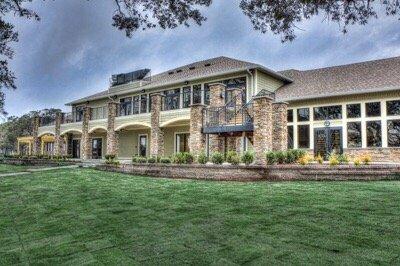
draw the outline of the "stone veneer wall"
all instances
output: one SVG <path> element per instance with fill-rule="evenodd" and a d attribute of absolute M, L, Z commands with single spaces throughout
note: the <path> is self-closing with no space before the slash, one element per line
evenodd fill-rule
<path fill-rule="evenodd" d="M 344 149 L 344 153 L 345 153 L 351 157 L 354 157 L 359 156 L 365 154 L 370 154 L 372 158 L 373 161 L 378 162 L 389 162 L 400 163 L 400 148 L 346 148 L 348 149 Z"/>
<path fill-rule="evenodd" d="M 108 105 L 108 109 L 107 130 L 107 138 L 106 143 L 107 141 L 107 154 L 117 155 L 118 153 L 118 134 L 115 130 L 115 118 L 117 114 L 117 104 L 114 102 L 109 102 Z"/>
<path fill-rule="evenodd" d="M 287 108 L 288 104 L 286 103 L 273 103 L 273 139 L 272 146 L 273 150 L 278 151 L 282 151 L 287 150 L 287 116 Z"/>
<path fill-rule="evenodd" d="M 90 112 L 90 108 L 87 104 L 84 108 L 83 119 L 82 124 L 82 128 L 81 147 L 81 158 L 85 160 L 91 158 L 91 141 L 89 131 Z"/>
<path fill-rule="evenodd" d="M 254 142 L 253 146 L 255 154 L 255 160 L 256 164 L 265 164 L 266 159 L 264 154 L 268 151 L 272 150 L 273 124 L 272 120 L 273 118 L 273 114 L 272 99 L 266 96 L 262 96 L 254 98 L 253 108 L 254 112 L 254 129 L 253 138 Z"/>
<path fill-rule="evenodd" d="M 54 146 L 54 155 L 58 156 L 62 155 L 62 139 L 60 135 L 60 131 L 62 115 L 60 112 L 57 112 L 55 118 L 55 127 Z"/>
<path fill-rule="evenodd" d="M 40 122 L 40 120 L 39 116 L 34 116 L 33 121 L 33 128 L 32 132 L 33 140 L 32 154 L 37 155 L 39 155 L 41 150 L 40 149 L 40 140 L 38 136 L 38 130 Z"/>
<path fill-rule="evenodd" d="M 160 94 L 153 94 L 151 100 L 151 132 L 150 155 L 153 156 L 163 156 L 164 154 L 164 133 L 161 127 L 160 126 L 160 116 L 162 105 L 163 96 Z"/>
<path fill-rule="evenodd" d="M 223 97 L 226 86 L 224 84 L 220 83 L 215 83 L 217 84 L 211 84 L 210 87 L 210 107 L 220 107 L 224 106 L 225 102 L 225 101 L 224 97 Z M 219 152 L 225 152 L 225 138 L 217 135 L 215 134 L 210 134 L 209 137 L 209 147 L 210 153 Z"/>
<path fill-rule="evenodd" d="M 200 104 L 194 104 L 191 106 L 190 113 L 190 132 L 189 145 L 189 149 L 193 154 L 198 155 L 203 151 L 205 151 L 205 136 L 202 132 L 203 120 L 203 115 L 204 105 Z"/>
<path fill-rule="evenodd" d="M 307 166 L 295 165 L 255 166 L 229 166 L 207 165 L 174 165 L 152 164 L 124 164 L 119 167 L 102 165 L 95 167 L 100 170 L 111 171 L 131 174 L 136 175 L 144 175 L 153 177 L 180 178 L 211 180 L 240 181 L 255 181 L 259 180 L 274 181 L 323 180 L 375 180 L 400 179 L 400 165 L 372 165 L 355 167 L 351 165 L 344 165 L 333 167 L 326 165 L 311 165 Z"/>

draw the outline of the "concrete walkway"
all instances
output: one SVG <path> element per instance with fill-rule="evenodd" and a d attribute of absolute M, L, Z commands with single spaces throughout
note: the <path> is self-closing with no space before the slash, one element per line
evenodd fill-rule
<path fill-rule="evenodd" d="M 48 171 L 62 169 L 70 169 L 77 168 L 80 166 L 76 165 L 70 165 L 66 166 L 60 166 L 54 167 L 38 168 L 34 169 L 34 168 L 19 172 L 12 173 L 0 174 L 0 178 L 3 177 L 15 176 L 22 175 L 26 175 L 31 173 L 38 172 Z"/>

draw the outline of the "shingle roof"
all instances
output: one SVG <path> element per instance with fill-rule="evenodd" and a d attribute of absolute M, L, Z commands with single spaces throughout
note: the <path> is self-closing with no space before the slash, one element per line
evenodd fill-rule
<path fill-rule="evenodd" d="M 177 83 L 199 79 L 211 76 L 216 76 L 231 72 L 245 71 L 247 69 L 259 69 L 279 79 L 289 82 L 288 78 L 261 65 L 253 63 L 222 56 L 193 63 L 163 72 L 152 76 L 150 83 L 140 87 L 139 90 L 170 85 Z M 68 104 L 72 104 L 100 98 L 108 96 L 108 89 L 99 93 L 85 97 Z M 133 86 L 130 84 L 123 84 L 111 88 L 120 91 L 129 90 Z"/>
<path fill-rule="evenodd" d="M 276 94 L 277 100 L 284 101 L 288 101 L 344 95 L 364 93 L 381 91 L 396 90 L 400 90 L 400 57 L 395 57 L 384 59 L 364 62 L 338 66 L 303 71 L 290 69 L 278 72 L 293 80 L 293 83 L 285 85 L 277 90 Z"/>

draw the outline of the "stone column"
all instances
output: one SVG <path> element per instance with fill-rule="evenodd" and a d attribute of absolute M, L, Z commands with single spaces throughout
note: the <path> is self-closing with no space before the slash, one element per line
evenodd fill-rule
<path fill-rule="evenodd" d="M 200 104 L 193 104 L 192 106 L 191 104 L 190 115 L 190 132 L 189 145 L 189 149 L 193 154 L 198 155 L 205 150 L 205 136 L 202 132 L 203 120 L 203 115 L 204 105 Z"/>
<path fill-rule="evenodd" d="M 164 154 L 164 133 L 162 129 L 159 122 L 160 120 L 161 106 L 162 106 L 163 95 L 159 94 L 153 94 L 151 100 L 151 134 L 150 155 L 153 156 L 163 156 Z"/>
<path fill-rule="evenodd" d="M 55 156 L 59 156 L 62 155 L 62 139 L 60 135 L 60 130 L 62 115 L 60 112 L 57 112 L 55 118 L 55 129 L 54 148 L 54 154 Z"/>
<path fill-rule="evenodd" d="M 33 155 L 39 155 L 40 153 L 40 141 L 38 135 L 38 130 L 40 122 L 40 120 L 39 116 L 35 115 L 33 119 L 33 128 L 32 132 L 33 138 Z"/>
<path fill-rule="evenodd" d="M 87 104 L 84 108 L 82 126 L 81 148 L 81 156 L 83 160 L 86 160 L 91 158 L 91 141 L 89 133 L 90 110 L 90 108 Z"/>
<path fill-rule="evenodd" d="M 225 105 L 225 90 L 226 86 L 221 83 L 218 83 L 210 85 L 210 107 L 221 107 Z M 225 149 L 225 137 L 214 134 L 210 134 L 209 137 L 209 145 L 210 153 L 219 152 L 223 153 Z M 220 119 L 224 119 L 223 118 L 221 113 Z"/>
<path fill-rule="evenodd" d="M 273 103 L 273 150 L 276 151 L 283 151 L 287 150 L 287 108 L 288 104 L 284 102 L 279 102 L 281 103 Z"/>
<path fill-rule="evenodd" d="M 117 103 L 113 102 L 109 102 L 108 105 L 108 110 L 107 131 L 107 154 L 110 155 L 117 155 L 118 153 L 118 138 L 117 134 L 118 134 L 115 130 L 115 118 L 117 114 Z"/>
<path fill-rule="evenodd" d="M 272 121 L 273 115 L 272 98 L 265 96 L 261 96 L 256 98 L 255 96 L 253 105 L 254 113 L 254 144 L 253 144 L 255 155 L 255 164 L 265 164 L 266 160 L 265 155 L 266 152 L 272 150 L 272 141 L 273 131 L 272 129 L 273 125 Z"/>

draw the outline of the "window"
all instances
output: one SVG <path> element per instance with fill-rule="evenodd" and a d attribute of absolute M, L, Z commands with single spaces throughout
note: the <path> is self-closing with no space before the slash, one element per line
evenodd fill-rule
<path fill-rule="evenodd" d="M 293 122 L 293 111 L 291 108 L 289 111 L 288 109 L 287 116 L 287 122 Z"/>
<path fill-rule="evenodd" d="M 381 122 L 379 121 L 368 121 L 366 125 L 367 127 L 367 146 L 370 147 L 380 147 L 382 146 L 381 133 Z"/>
<path fill-rule="evenodd" d="M 164 101 L 164 110 L 174 110 L 179 109 L 180 105 L 180 89 L 174 89 L 172 90 L 164 91 L 164 96 L 165 94 Z"/>
<path fill-rule="evenodd" d="M 134 96 L 133 99 L 133 114 L 139 114 L 140 106 L 140 96 Z"/>
<path fill-rule="evenodd" d="M 362 145 L 361 125 L 361 122 L 348 122 L 347 125 L 348 145 L 348 148 L 354 148 L 361 147 Z"/>
<path fill-rule="evenodd" d="M 297 120 L 300 122 L 305 121 L 309 121 L 310 117 L 310 113 L 309 108 L 301 108 L 297 110 Z"/>
<path fill-rule="evenodd" d="M 391 147 L 400 147 L 400 120 L 388 120 L 388 146 Z"/>
<path fill-rule="evenodd" d="M 287 142 L 288 149 L 293 149 L 294 147 L 294 139 L 293 141 L 294 134 L 294 130 L 293 126 L 289 126 L 287 127 L 288 135 L 288 139 L 287 137 L 288 144 Z"/>
<path fill-rule="evenodd" d="M 175 135 L 177 136 L 176 137 L 175 144 L 176 145 L 175 150 L 176 153 L 181 152 L 189 152 L 189 133 L 179 133 Z"/>
<path fill-rule="evenodd" d="M 387 115 L 392 116 L 396 115 L 400 115 L 400 100 L 395 100 L 397 101 L 389 101 L 386 103 L 387 107 Z"/>
<path fill-rule="evenodd" d="M 105 119 L 107 116 L 107 107 L 103 106 L 104 107 L 100 107 L 92 108 L 91 111 L 91 120 Z"/>
<path fill-rule="evenodd" d="M 381 115 L 381 109 L 380 102 L 374 102 L 370 103 L 366 103 L 366 116 L 369 117 L 376 117 Z"/>
<path fill-rule="evenodd" d="M 139 140 L 138 151 L 138 155 L 142 157 L 147 157 L 147 135 L 139 135 Z"/>
<path fill-rule="evenodd" d="M 123 116 L 131 115 L 132 113 L 132 99 L 131 97 L 127 97 L 127 98 L 120 99 L 120 115 Z"/>
<path fill-rule="evenodd" d="M 361 116 L 361 104 L 348 104 L 346 108 L 347 110 L 347 118 L 360 118 Z"/>
<path fill-rule="evenodd" d="M 146 95 L 141 95 L 140 104 L 140 113 L 147 113 L 147 108 L 148 96 Z"/>
<path fill-rule="evenodd" d="M 191 90 L 190 86 L 188 87 L 184 87 L 183 90 L 183 108 L 188 108 L 190 106 L 191 102 Z"/>
<path fill-rule="evenodd" d="M 309 125 L 299 125 L 298 128 L 298 147 L 301 148 L 309 148 L 310 144 L 310 129 Z"/>
<path fill-rule="evenodd" d="M 84 112 L 84 108 L 83 106 L 79 106 L 75 108 L 75 113 L 74 118 L 75 122 L 81 122 L 83 119 Z"/>
<path fill-rule="evenodd" d="M 342 106 L 338 105 L 334 106 L 314 107 L 314 120 L 324 120 L 341 119 L 342 117 Z"/>
<path fill-rule="evenodd" d="M 206 105 L 210 105 L 210 89 L 209 84 L 204 84 L 204 104 Z"/>
<path fill-rule="evenodd" d="M 193 102 L 194 104 L 198 104 L 201 103 L 202 94 L 201 90 L 201 86 L 200 84 L 198 85 L 194 85 L 193 88 Z"/>

